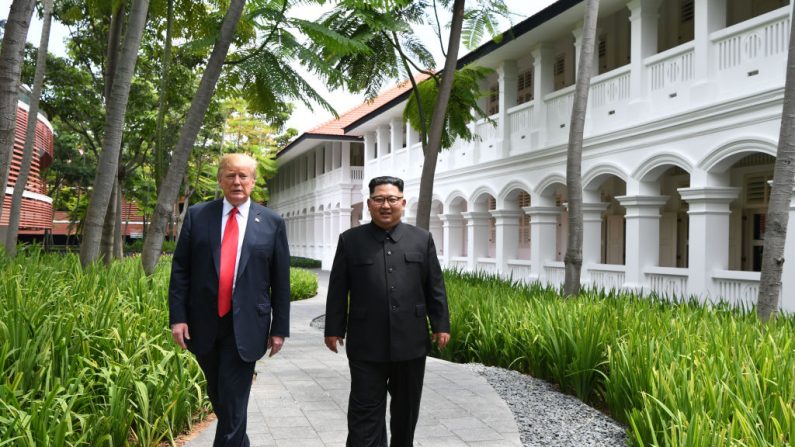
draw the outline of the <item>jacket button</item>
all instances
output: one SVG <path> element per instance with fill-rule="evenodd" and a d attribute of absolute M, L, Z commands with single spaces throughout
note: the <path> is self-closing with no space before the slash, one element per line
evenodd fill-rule
<path fill-rule="evenodd" d="M 388 271 L 390 274 L 393 270 L 393 268 L 391 267 L 390 268 L 389 266 Z"/>
<path fill-rule="evenodd" d="M 390 251 L 386 251 L 388 252 L 385 254 L 390 255 L 392 254 L 391 249 Z"/>
<path fill-rule="evenodd" d="M 392 305 L 391 308 L 392 311 L 395 312 L 398 310 L 398 306 L 396 305 Z"/>

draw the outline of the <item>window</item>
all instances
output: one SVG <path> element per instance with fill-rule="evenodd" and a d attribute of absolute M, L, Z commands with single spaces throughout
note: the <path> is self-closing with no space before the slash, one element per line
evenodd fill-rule
<path fill-rule="evenodd" d="M 553 69 L 554 85 L 556 90 L 566 87 L 566 79 L 565 72 L 566 74 L 565 54 L 560 54 L 556 56 L 555 61 L 553 65 Z"/>
<path fill-rule="evenodd" d="M 759 174 L 761 175 L 752 175 L 747 178 L 746 187 L 746 204 L 751 205 L 765 205 L 768 203 L 771 188 L 768 181 L 773 179 L 771 175 Z"/>
<path fill-rule="evenodd" d="M 520 222 L 519 234 L 520 238 L 519 243 L 519 248 L 526 248 L 530 247 L 531 236 L 530 221 L 530 216 L 523 212 Z M 525 192 L 521 192 L 517 201 L 520 209 L 530 206 L 530 195 Z"/>
<path fill-rule="evenodd" d="M 522 104 L 533 100 L 534 89 L 533 70 L 527 70 L 520 73 L 517 78 L 517 104 Z"/>
<path fill-rule="evenodd" d="M 499 113 L 499 86 L 496 85 L 489 88 L 489 93 L 487 111 L 488 115 L 493 115 Z"/>

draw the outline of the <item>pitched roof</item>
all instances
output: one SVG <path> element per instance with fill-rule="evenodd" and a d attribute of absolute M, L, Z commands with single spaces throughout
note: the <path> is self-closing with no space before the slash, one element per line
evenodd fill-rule
<path fill-rule="evenodd" d="M 303 133 L 292 141 L 277 154 L 277 157 L 285 153 L 302 141 L 308 139 L 317 139 L 320 137 L 336 137 L 342 139 L 360 140 L 360 137 L 347 135 L 345 133 L 345 127 L 387 104 L 404 93 L 411 90 L 412 86 L 408 80 L 404 80 L 393 87 L 385 91 L 371 101 L 367 101 L 341 115 Z M 425 74 L 420 74 L 414 77 L 416 82 L 420 82 L 429 76 Z"/>

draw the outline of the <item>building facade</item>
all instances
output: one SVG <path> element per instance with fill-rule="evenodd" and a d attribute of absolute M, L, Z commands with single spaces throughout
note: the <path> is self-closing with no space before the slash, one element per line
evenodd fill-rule
<path fill-rule="evenodd" d="M 768 197 L 780 127 L 792 6 L 786 0 L 601 0 L 594 63 L 597 68 L 591 82 L 583 152 L 584 219 L 583 282 L 597 287 L 630 289 L 670 296 L 691 296 L 748 304 L 756 302 Z M 512 28 L 500 43 L 490 42 L 460 59 L 495 70 L 483 85 L 483 107 L 492 117 L 472 125 L 477 140 L 458 143 L 440 154 L 435 177 L 431 225 L 441 260 L 447 267 L 490 272 L 513 278 L 555 284 L 563 283 L 563 257 L 566 247 L 566 153 L 584 5 L 578 0 L 561 0 Z M 423 157 L 417 134 L 401 120 L 408 90 L 384 100 L 372 109 L 341 124 L 344 136 L 360 138 L 364 151 L 361 179 L 350 179 L 350 202 L 340 201 L 339 208 L 355 226 L 366 192 L 367 179 L 389 173 L 406 179 L 407 222 L 415 215 Z M 337 234 L 346 228 L 347 218 L 328 226 L 324 220 L 331 201 L 315 200 L 328 189 L 311 176 L 320 148 L 334 143 L 329 140 L 306 147 L 281 160 L 271 205 L 287 218 L 291 248 L 296 254 L 323 259 L 326 268 L 333 256 Z M 795 261 L 785 263 L 782 309 L 795 312 Z M 795 238 L 789 237 L 785 257 L 795 259 Z"/>
<path fill-rule="evenodd" d="M 38 113 L 34 144 L 34 156 L 23 194 L 19 230 L 19 236 L 41 236 L 52 229 L 53 217 L 52 198 L 47 195 L 46 185 L 41 176 L 41 172 L 52 164 L 54 154 L 53 131 L 52 125 L 43 114 Z M 20 99 L 18 103 L 14 144 L 8 184 L 4 187 L 3 214 L 0 223 L 0 236 L 4 240 L 8 225 L 14 186 L 19 175 L 23 153 L 29 106 L 27 97 L 28 91 L 23 88 L 20 92 Z"/>

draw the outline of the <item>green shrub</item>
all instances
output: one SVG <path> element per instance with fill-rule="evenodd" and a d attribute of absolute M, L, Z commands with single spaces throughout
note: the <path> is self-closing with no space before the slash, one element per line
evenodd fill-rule
<path fill-rule="evenodd" d="M 310 298 L 316 295 L 318 287 L 317 275 L 310 271 L 299 268 L 291 268 L 290 271 L 291 301 L 295 301 Z"/>
<path fill-rule="evenodd" d="M 308 258 L 303 257 L 291 256 L 290 263 L 291 267 L 304 268 L 321 268 L 321 261 L 319 260 Z"/>
<path fill-rule="evenodd" d="M 173 441 L 200 414 L 207 411 L 202 374 L 192 355 L 175 347 L 169 331 L 167 298 L 168 266 L 163 262 L 152 277 L 144 276 L 138 258 L 119 261 L 108 268 L 100 267 L 84 271 L 75 255 L 47 255 L 31 250 L 13 260 L 0 260 L 0 439 L 18 446 L 69 445 L 155 445 L 162 441 Z"/>
<path fill-rule="evenodd" d="M 558 290 L 537 285 L 513 284 L 483 275 L 446 272 L 453 338 L 447 348 L 438 355 L 453 361 L 473 361 L 510 368 L 555 382 L 562 390 L 601 407 L 607 406 L 614 417 L 628 425 L 628 434 L 635 445 L 708 446 L 734 446 L 792 445 L 795 441 L 795 317 L 784 316 L 767 325 L 761 324 L 752 309 L 732 309 L 725 305 L 705 306 L 692 301 L 678 304 L 633 295 L 586 291 L 577 298 L 561 299 Z"/>
<path fill-rule="evenodd" d="M 143 250 L 143 239 L 136 239 L 131 242 L 125 245 L 125 252 L 139 253 Z M 176 241 L 170 240 L 163 240 L 161 251 L 164 253 L 173 253 L 176 247 Z"/>

